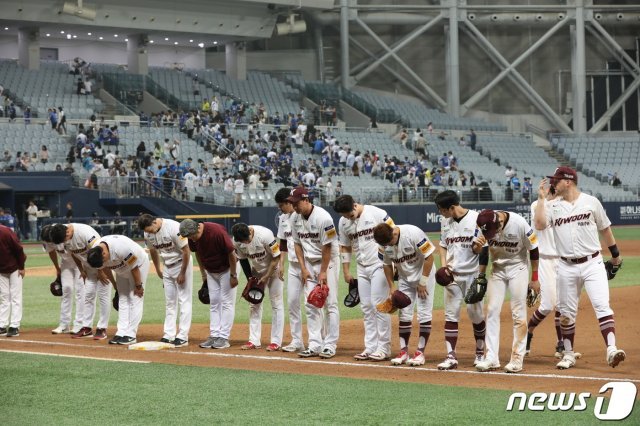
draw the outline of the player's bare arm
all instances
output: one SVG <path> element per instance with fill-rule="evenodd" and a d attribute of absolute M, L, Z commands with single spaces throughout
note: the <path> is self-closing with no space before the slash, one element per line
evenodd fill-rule
<path fill-rule="evenodd" d="M 327 285 L 327 270 L 331 259 L 331 255 L 332 249 L 331 243 L 322 246 L 322 254 L 320 270 L 318 277 L 318 283 L 322 285 Z"/>
<path fill-rule="evenodd" d="M 531 266 L 531 280 L 529 284 L 529 288 L 531 288 L 537 293 L 541 292 L 540 291 L 540 284 L 538 280 L 538 267 L 539 259 L 532 259 L 530 260 Z"/>
<path fill-rule="evenodd" d="M 340 253 L 344 279 L 347 284 L 351 281 L 352 277 L 350 273 L 350 264 L 352 253 L 352 247 L 344 246 L 340 246 Z"/>
<path fill-rule="evenodd" d="M 297 241 L 294 245 L 296 255 L 299 260 L 301 272 L 301 280 L 303 285 L 305 285 L 307 280 L 312 277 L 311 273 L 309 271 L 306 267 L 306 263 L 304 261 L 304 255 L 302 247 Z"/>
<path fill-rule="evenodd" d="M 287 256 L 282 255 L 280 257 L 279 255 L 278 275 L 280 280 L 284 280 L 285 270 L 285 257 Z M 280 248 L 281 254 L 286 253 L 288 253 L 287 240 L 285 239 L 280 239 Z"/>
<path fill-rule="evenodd" d="M 144 289 L 142 280 L 139 268 L 138 266 L 135 267 L 131 269 L 131 274 L 133 278 L 135 286 L 134 289 L 134 295 L 139 297 L 143 297 L 144 293 Z"/>
<path fill-rule="evenodd" d="M 182 260 L 180 272 L 175 282 L 179 285 L 183 285 L 186 280 L 186 270 L 188 267 L 191 254 L 188 244 L 181 248 L 181 252 Z"/>
<path fill-rule="evenodd" d="M 56 270 L 56 274 L 59 275 L 61 274 L 61 270 L 58 262 L 58 258 L 57 254 L 55 250 L 52 251 L 48 253 L 52 263 L 54 266 Z"/>
<path fill-rule="evenodd" d="M 547 184 L 547 179 L 542 179 L 539 185 L 538 190 L 538 201 L 534 213 L 534 225 L 536 230 L 543 230 L 547 228 L 547 220 L 545 210 L 545 203 L 547 194 L 547 190 L 545 188 Z"/>
<path fill-rule="evenodd" d="M 150 246 L 149 251 L 150 255 L 154 265 L 157 275 L 160 279 L 163 279 L 163 273 L 161 263 L 159 257 L 158 251 L 154 248 Z"/>
<path fill-rule="evenodd" d="M 260 282 L 268 283 L 272 278 L 280 262 L 281 254 L 279 254 L 271 259 L 271 260 L 266 272 L 264 274 L 260 279 Z"/>
<path fill-rule="evenodd" d="M 391 297 L 391 294 L 395 291 L 395 287 L 393 277 L 394 277 L 394 273 L 392 265 L 384 265 L 383 269 L 389 288 L 389 297 Z"/>
<path fill-rule="evenodd" d="M 80 259 L 74 254 L 72 252 L 72 258 L 78 269 L 81 275 L 81 278 L 84 280 L 82 281 L 86 280 L 87 276 L 87 274 Z"/>
<path fill-rule="evenodd" d="M 237 267 L 237 258 L 234 250 L 233 249 L 230 253 L 229 251 L 228 257 L 230 268 L 230 284 L 231 288 L 235 288 L 238 284 Z"/>
<path fill-rule="evenodd" d="M 199 267 L 203 283 L 207 278 L 206 274 L 206 271 L 204 267 L 200 257 L 199 252 L 196 251 L 195 254 L 196 254 L 196 258 L 198 262 Z"/>
<path fill-rule="evenodd" d="M 418 295 L 421 299 L 425 299 L 428 295 L 427 283 L 428 279 L 433 267 L 434 261 L 434 257 L 432 253 L 424 260 L 422 274 L 420 278 L 420 282 L 417 287 L 417 291 Z"/>
<path fill-rule="evenodd" d="M 446 267 L 447 265 L 446 256 L 447 258 L 447 249 L 443 247 L 439 246 L 438 247 L 440 259 L 440 263 L 442 267 Z"/>

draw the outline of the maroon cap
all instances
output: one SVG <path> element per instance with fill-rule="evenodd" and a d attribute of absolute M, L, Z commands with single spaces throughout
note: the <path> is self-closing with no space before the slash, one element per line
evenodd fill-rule
<path fill-rule="evenodd" d="M 558 180 L 565 179 L 572 180 L 577 183 L 578 177 L 576 171 L 569 167 L 562 166 L 555 169 L 554 176 L 545 176 L 552 180 Z"/>
<path fill-rule="evenodd" d="M 494 210 L 486 209 L 480 212 L 477 219 L 477 225 L 481 230 L 486 239 L 488 240 L 493 238 L 497 232 L 499 227 L 499 221 L 497 213 Z"/>
<path fill-rule="evenodd" d="M 303 199 L 308 199 L 309 197 L 308 191 L 303 187 L 297 187 L 291 191 L 290 196 L 286 200 L 292 203 L 295 203 Z"/>

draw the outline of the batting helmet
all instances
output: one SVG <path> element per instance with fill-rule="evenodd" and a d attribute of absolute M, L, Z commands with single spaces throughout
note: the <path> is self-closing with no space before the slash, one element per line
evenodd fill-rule
<path fill-rule="evenodd" d="M 59 274 L 56 279 L 52 282 L 50 284 L 50 290 L 53 296 L 60 297 L 63 295 L 62 287 L 61 282 L 61 278 Z"/>
<path fill-rule="evenodd" d="M 210 299 L 208 289 L 207 280 L 205 279 L 202 284 L 201 288 L 198 291 L 198 297 L 201 303 L 206 304 L 210 304 Z"/>

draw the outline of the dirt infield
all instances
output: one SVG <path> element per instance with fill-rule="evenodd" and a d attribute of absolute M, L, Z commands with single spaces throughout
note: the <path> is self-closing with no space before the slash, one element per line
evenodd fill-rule
<path fill-rule="evenodd" d="M 442 361 L 445 355 L 443 311 L 434 311 L 433 330 L 427 348 L 427 364 L 422 367 L 393 367 L 387 362 L 357 362 L 351 357 L 362 350 L 363 325 L 359 320 L 343 321 L 337 356 L 329 360 L 299 358 L 294 354 L 280 352 L 271 353 L 264 350 L 242 351 L 239 346 L 248 338 L 248 325 L 240 324 L 234 326 L 231 341 L 232 347 L 221 351 L 201 349 L 197 345 L 208 337 L 208 324 L 193 324 L 189 347 L 155 352 L 128 350 L 124 347 L 108 345 L 106 341 L 94 341 L 90 339 L 72 339 L 67 335 L 52 335 L 49 330 L 22 330 L 18 338 L 0 338 L 0 351 L 20 351 L 114 359 L 142 360 L 158 363 L 239 369 L 284 373 L 291 373 L 446 385 L 531 392 L 535 391 L 558 392 L 591 392 L 594 396 L 604 383 L 614 380 L 632 380 L 640 385 L 640 374 L 636 358 L 640 352 L 640 327 L 637 322 L 637 308 L 640 304 L 640 293 L 637 288 L 612 289 L 611 297 L 612 306 L 616 313 L 618 345 L 627 352 L 627 360 L 614 370 L 605 362 L 605 348 L 599 328 L 586 294 L 581 298 L 575 347 L 584 354 L 573 369 L 562 371 L 555 368 L 557 360 L 553 357 L 555 342 L 555 332 L 552 319 L 548 319 L 539 326 L 533 341 L 531 357 L 527 357 L 522 374 L 490 373 L 477 373 L 472 366 L 474 345 L 471 324 L 463 313 L 460 328 L 460 337 L 458 345 L 459 369 L 451 372 L 436 371 L 436 364 Z M 508 362 L 512 338 L 510 308 L 506 305 L 502 309 L 501 358 L 502 366 Z M 140 327 L 137 341 L 158 340 L 162 334 L 162 325 L 149 325 Z M 417 328 L 411 337 L 410 348 L 416 349 Z M 263 328 L 263 344 L 268 343 L 269 327 Z M 246 305 L 239 304 L 236 309 L 247 309 Z M 394 337 L 394 353 L 399 349 Z M 285 343 L 288 343 L 288 330 L 285 330 Z"/>

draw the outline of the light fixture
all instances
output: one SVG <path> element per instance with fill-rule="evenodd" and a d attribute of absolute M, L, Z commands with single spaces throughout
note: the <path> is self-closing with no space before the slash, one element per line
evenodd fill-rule
<path fill-rule="evenodd" d="M 88 32 L 87 35 L 90 36 L 93 34 L 90 32 Z"/>
<path fill-rule="evenodd" d="M 169 38 L 167 37 L 166 36 L 164 40 L 166 41 L 169 41 Z"/>
<path fill-rule="evenodd" d="M 103 37 L 101 36 L 100 35 L 99 40 L 103 40 Z"/>
<path fill-rule="evenodd" d="M 175 40 L 174 45 L 178 45 L 178 42 L 176 41 Z"/>
<path fill-rule="evenodd" d="M 63 6 L 62 13 L 74 16 L 79 18 L 93 21 L 96 17 L 96 11 L 94 7 L 84 6 L 83 0 L 77 0 L 77 3 L 69 1 L 65 2 Z"/>
<path fill-rule="evenodd" d="M 77 35 L 73 35 L 73 38 L 76 39 L 77 37 Z"/>
<path fill-rule="evenodd" d="M 48 33 L 47 32 L 46 37 L 50 37 L 50 33 Z"/>
<path fill-rule="evenodd" d="M 4 30 L 9 30 L 9 28 L 8 27 L 4 27 Z"/>
<path fill-rule="evenodd" d="M 65 34 L 65 31 L 60 31 L 61 34 Z"/>
<path fill-rule="evenodd" d="M 149 43 L 152 44 L 154 43 L 154 40 L 150 40 Z"/>
<path fill-rule="evenodd" d="M 292 13 L 287 17 L 285 22 L 276 24 L 276 35 L 282 35 L 298 33 L 302 33 L 306 31 L 306 22 L 299 17 L 296 21 L 296 15 Z"/>
<path fill-rule="evenodd" d="M 217 41 L 213 41 L 213 44 L 216 45 L 219 43 Z"/>
<path fill-rule="evenodd" d="M 127 38 L 125 38 L 124 41 L 127 42 L 130 40 Z"/>
<path fill-rule="evenodd" d="M 201 48 L 204 48 L 204 43 L 200 42 L 199 44 L 198 42 L 198 46 Z"/>
<path fill-rule="evenodd" d="M 189 42 L 192 43 L 193 43 L 193 39 L 190 39 Z"/>
<path fill-rule="evenodd" d="M 72 38 L 71 34 L 67 34 L 66 37 L 67 39 L 71 39 Z"/>
<path fill-rule="evenodd" d="M 117 38 L 118 36 L 118 34 L 114 34 L 114 37 Z"/>

